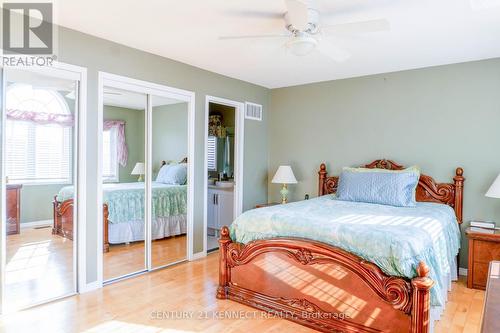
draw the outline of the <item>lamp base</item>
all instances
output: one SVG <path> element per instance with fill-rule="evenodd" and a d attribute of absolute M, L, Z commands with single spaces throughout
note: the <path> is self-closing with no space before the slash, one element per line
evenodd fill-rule
<path fill-rule="evenodd" d="M 137 182 L 138 180 L 138 182 L 142 182 L 144 179 L 143 180 L 143 175 L 141 175 L 143 174 L 139 175 Z"/>
<path fill-rule="evenodd" d="M 287 197 L 289 192 L 287 188 L 287 184 L 283 184 L 283 186 L 280 192 L 280 193 L 282 197 L 282 202 L 280 203 L 285 204 L 287 203 Z"/>

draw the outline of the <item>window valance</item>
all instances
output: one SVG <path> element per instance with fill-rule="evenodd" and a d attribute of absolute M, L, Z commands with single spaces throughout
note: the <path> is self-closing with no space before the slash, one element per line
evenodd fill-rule
<path fill-rule="evenodd" d="M 127 166 L 128 154 L 128 148 L 126 143 L 125 132 L 125 126 L 126 122 L 122 120 L 104 120 L 103 127 L 103 131 L 110 130 L 116 127 L 117 133 L 117 155 L 118 163 L 123 167 Z"/>
<path fill-rule="evenodd" d="M 74 127 L 74 118 L 72 114 L 50 113 L 42 112 L 26 111 L 15 109 L 7 109 L 6 114 L 6 118 L 9 120 L 23 121 L 30 122 L 40 125 L 54 124 L 59 125 L 65 127 Z"/>

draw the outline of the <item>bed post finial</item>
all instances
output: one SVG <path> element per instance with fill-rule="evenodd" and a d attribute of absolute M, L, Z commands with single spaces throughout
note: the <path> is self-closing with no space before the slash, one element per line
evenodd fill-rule
<path fill-rule="evenodd" d="M 463 176 L 463 168 L 459 167 L 456 170 L 456 176 L 453 178 L 455 187 L 455 198 L 454 207 L 458 223 L 461 224 L 463 220 L 463 186 L 465 179 Z"/>
<path fill-rule="evenodd" d="M 425 333 L 429 332 L 430 310 L 430 290 L 435 283 L 429 277 L 430 268 L 421 260 L 417 268 L 417 277 L 411 280 L 411 284 L 413 289 L 412 304 L 411 333 Z"/>
<path fill-rule="evenodd" d="M 223 226 L 220 231 L 219 248 L 220 259 L 219 260 L 219 285 L 217 289 L 216 297 L 219 299 L 228 299 L 227 289 L 229 284 L 229 270 L 227 262 L 227 250 L 228 246 L 231 242 L 230 233 L 228 226 Z"/>
<path fill-rule="evenodd" d="M 418 267 L 417 266 L 417 271 L 418 277 L 423 278 L 428 277 L 430 270 L 430 268 L 424 263 L 426 262 L 420 261 Z"/>
<path fill-rule="evenodd" d="M 320 196 L 324 195 L 324 186 L 327 175 L 326 165 L 327 164 L 323 163 L 320 165 L 320 169 L 318 173 L 319 175 L 318 194 Z"/>
<path fill-rule="evenodd" d="M 229 234 L 230 234 L 229 228 L 227 226 L 223 226 L 220 231 L 220 240 L 219 242 L 223 240 L 229 240 L 230 238 Z"/>

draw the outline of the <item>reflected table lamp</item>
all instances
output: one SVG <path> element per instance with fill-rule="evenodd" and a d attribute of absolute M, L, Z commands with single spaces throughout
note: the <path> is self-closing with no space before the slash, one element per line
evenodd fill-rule
<path fill-rule="evenodd" d="M 297 182 L 291 167 L 287 165 L 283 165 L 279 167 L 272 180 L 272 183 L 276 183 L 281 184 L 283 185 L 281 190 L 280 193 L 282 197 L 282 204 L 286 204 L 287 202 L 288 191 L 287 184 L 296 184 Z"/>
<path fill-rule="evenodd" d="M 141 162 L 137 162 L 131 173 L 131 175 L 139 175 L 138 180 L 138 182 L 142 182 L 143 180 L 143 176 L 145 173 L 145 164 Z"/>
<path fill-rule="evenodd" d="M 499 174 L 489 188 L 485 195 L 487 197 L 496 198 L 500 198 L 500 174 Z"/>

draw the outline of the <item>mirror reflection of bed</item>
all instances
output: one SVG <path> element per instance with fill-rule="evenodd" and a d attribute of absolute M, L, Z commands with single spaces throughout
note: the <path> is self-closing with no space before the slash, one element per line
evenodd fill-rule
<path fill-rule="evenodd" d="M 102 171 L 103 177 L 102 193 L 103 203 L 103 240 L 104 244 L 103 267 L 103 277 L 105 281 L 125 275 L 145 270 L 145 193 L 146 189 L 144 180 L 146 171 L 144 165 L 146 157 L 145 144 L 145 136 L 147 95 L 108 87 L 104 87 L 103 126 L 103 143 L 102 147 L 103 167 Z"/>
<path fill-rule="evenodd" d="M 188 114 L 187 103 L 163 97 L 151 96 L 151 133 L 147 133 L 147 95 L 104 86 L 102 165 L 103 182 L 102 187 L 103 209 L 103 281 L 114 280 L 131 274 L 168 265 L 186 259 L 187 243 L 187 140 Z M 146 237 L 151 233 L 151 267 L 147 266 Z M 58 196 L 62 202 L 72 197 L 71 186 L 59 192 Z M 151 206 L 147 208 L 146 182 L 151 176 Z M 147 171 L 148 139 L 150 137 L 151 171 Z M 146 224 L 148 214 L 151 214 L 151 226 Z"/>

